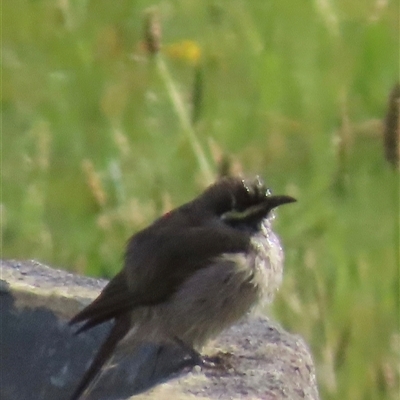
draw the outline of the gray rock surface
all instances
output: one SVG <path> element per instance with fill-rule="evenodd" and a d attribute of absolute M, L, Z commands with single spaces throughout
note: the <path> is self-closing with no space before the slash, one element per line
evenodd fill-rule
<path fill-rule="evenodd" d="M 135 394 L 134 400 L 167 399 L 187 400 L 192 399 L 266 399 L 318 399 L 314 368 L 310 353 L 304 341 L 298 336 L 287 333 L 275 323 L 266 318 L 248 318 L 225 332 L 202 352 L 211 356 L 219 351 L 228 353 L 224 358 L 230 368 L 203 369 L 191 366 L 191 360 L 180 349 L 170 346 L 144 345 L 133 354 L 117 354 L 112 361 L 112 367 L 106 368 L 92 387 L 85 400 L 124 400 Z M 0 279 L 0 400 L 67 400 L 71 394 L 98 347 L 110 328 L 110 324 L 104 324 L 80 335 L 74 335 L 75 328 L 68 327 L 68 320 L 79 310 L 95 298 L 107 281 L 79 276 L 51 268 L 34 261 L 2 261 Z"/>

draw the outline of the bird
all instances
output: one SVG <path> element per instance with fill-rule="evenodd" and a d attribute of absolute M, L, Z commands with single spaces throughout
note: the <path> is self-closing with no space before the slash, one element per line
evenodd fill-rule
<path fill-rule="evenodd" d="M 219 179 L 193 200 L 163 215 L 146 228 L 133 235 L 127 242 L 123 268 L 104 288 L 97 298 L 70 320 L 69 325 L 82 324 L 75 334 L 86 331 L 109 320 L 114 320 L 113 327 L 69 400 L 78 400 L 97 376 L 120 344 L 132 351 L 141 343 L 176 343 L 201 362 L 200 352 L 205 343 L 232 325 L 254 308 L 271 302 L 282 281 L 284 255 L 278 236 L 272 231 L 272 223 L 275 216 L 274 209 L 278 206 L 296 201 L 293 197 L 285 195 L 273 195 L 259 176 L 251 179 L 231 176 Z"/>

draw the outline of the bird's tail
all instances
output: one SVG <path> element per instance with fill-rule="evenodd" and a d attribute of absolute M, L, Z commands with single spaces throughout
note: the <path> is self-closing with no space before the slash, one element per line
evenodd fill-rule
<path fill-rule="evenodd" d="M 124 314 L 115 319 L 115 323 L 109 335 L 105 341 L 101 346 L 89 368 L 84 375 L 78 386 L 69 400 L 78 400 L 90 383 L 99 373 L 112 354 L 118 344 L 124 337 L 130 329 L 130 318 L 129 314 Z"/>

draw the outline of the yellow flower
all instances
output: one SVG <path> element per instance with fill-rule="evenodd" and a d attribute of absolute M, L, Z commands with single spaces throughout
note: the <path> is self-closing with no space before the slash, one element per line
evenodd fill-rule
<path fill-rule="evenodd" d="M 201 49 L 195 41 L 189 40 L 183 40 L 166 46 L 165 51 L 169 57 L 193 64 L 193 65 L 197 65 L 201 57 Z"/>

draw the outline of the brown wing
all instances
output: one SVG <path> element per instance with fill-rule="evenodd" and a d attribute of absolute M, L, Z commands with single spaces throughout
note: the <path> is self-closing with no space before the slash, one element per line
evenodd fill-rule
<path fill-rule="evenodd" d="M 79 333 L 124 313 L 129 310 L 130 299 L 131 295 L 128 289 L 127 282 L 125 276 L 124 270 L 122 270 L 109 282 L 97 298 L 80 312 L 71 319 L 70 325 L 84 321 L 88 321 L 75 333 Z"/>
<path fill-rule="evenodd" d="M 247 250 L 250 242 L 249 233 L 240 231 L 221 223 L 209 226 L 193 227 L 175 230 L 168 227 L 160 229 L 155 234 L 151 233 L 151 239 L 145 240 L 141 238 L 132 240 L 128 246 L 126 257 L 126 265 L 132 266 L 128 284 L 135 294 L 135 301 L 137 305 L 153 305 L 167 300 L 180 286 L 185 280 L 198 270 L 207 267 L 212 259 L 224 253 L 232 253 L 243 252 Z"/>
<path fill-rule="evenodd" d="M 159 228 L 155 234 L 144 231 L 133 237 L 129 244 L 126 257 L 125 268 L 112 279 L 97 298 L 71 320 L 70 324 L 87 321 L 76 333 L 82 332 L 106 321 L 117 317 L 137 306 L 147 306 L 157 304 L 167 300 L 183 282 L 197 270 L 209 266 L 209 260 L 223 253 L 229 253 L 247 250 L 249 239 L 247 234 L 225 226 L 214 226 L 210 227 L 197 227 L 180 230 Z"/>

